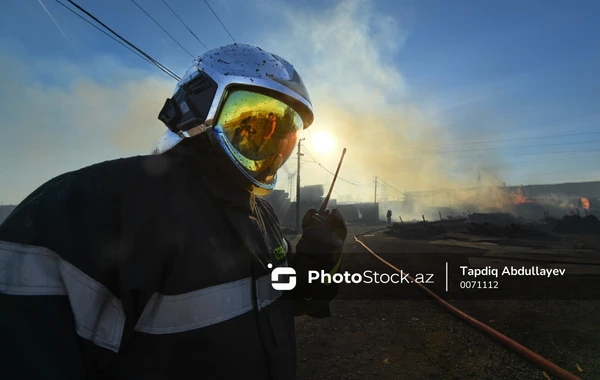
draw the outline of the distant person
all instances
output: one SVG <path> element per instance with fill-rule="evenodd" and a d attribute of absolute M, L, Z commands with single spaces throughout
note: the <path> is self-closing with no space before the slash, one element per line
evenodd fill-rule
<path fill-rule="evenodd" d="M 391 225 L 392 223 L 392 212 L 390 208 L 387 212 L 387 215 L 388 225 Z"/>
<path fill-rule="evenodd" d="M 249 124 L 250 116 L 241 122 L 239 127 L 235 129 L 234 135 L 231 142 L 234 147 L 239 150 L 241 149 L 240 145 L 245 143 L 248 144 L 252 144 L 255 152 L 257 149 L 256 143 L 254 140 L 254 136 L 258 131 Z"/>
<path fill-rule="evenodd" d="M 232 145 L 237 149 L 242 142 L 244 138 L 243 134 L 242 127 L 239 127 L 235 129 L 234 134 L 231 140 Z"/>
<path fill-rule="evenodd" d="M 250 117 L 248 117 L 241 122 L 242 129 L 244 132 L 246 137 L 249 138 L 257 133 L 256 129 L 250 124 Z"/>
<path fill-rule="evenodd" d="M 268 142 L 275 131 L 277 123 L 276 118 L 276 117 L 271 111 L 268 116 L 268 126 L 262 140 L 260 145 L 259 150 L 263 148 L 266 143 Z"/>
<path fill-rule="evenodd" d="M 275 131 L 276 126 L 277 122 L 276 120 L 276 116 L 271 112 L 268 116 L 268 120 L 270 121 L 269 128 L 267 131 L 267 133 L 264 138 L 265 140 L 269 140 L 272 135 Z"/>

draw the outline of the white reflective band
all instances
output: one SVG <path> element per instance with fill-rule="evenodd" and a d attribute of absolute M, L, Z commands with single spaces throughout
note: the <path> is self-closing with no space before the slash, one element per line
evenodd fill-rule
<path fill-rule="evenodd" d="M 151 334 L 165 334 L 182 332 L 204 327 L 230 319 L 247 312 L 253 309 L 251 294 L 251 280 L 248 278 L 215 286 L 184 294 L 169 296 L 155 293 L 146 306 L 134 330 Z"/>
<path fill-rule="evenodd" d="M 256 295 L 258 311 L 266 307 L 279 298 L 284 292 L 277 290 L 273 289 L 271 279 L 271 274 L 258 278 L 256 286 Z M 286 266 L 285 264 L 281 266 Z"/>
<path fill-rule="evenodd" d="M 105 287 L 69 263 L 47 248 L 23 245 L 0 241 L 0 293 L 25 296 L 66 295 L 69 299 L 76 324 L 77 334 L 99 346 L 118 352 L 122 337 L 125 321 L 125 314 L 121 301 L 117 298 Z M 147 304 L 135 327 L 136 331 L 152 334 L 165 334 L 182 332 L 201 328 L 225 321 L 245 313 L 253 309 L 252 282 L 250 278 L 235 281 L 179 295 L 164 295 L 155 293 Z M 283 294 L 273 289 L 269 274 L 256 280 L 255 294 L 259 310 L 269 305 Z M 287 266 L 287 260 L 281 265 Z"/>
<path fill-rule="evenodd" d="M 146 306 L 134 330 L 150 334 L 166 334 L 183 332 L 204 327 L 228 320 L 245 313 L 253 309 L 252 292 L 252 285 L 250 278 L 238 280 L 179 295 L 164 295 L 155 293 Z M 282 292 L 274 290 L 271 285 L 270 274 L 256 279 L 256 297 L 259 310 L 269 305 L 281 296 Z M 287 266 L 287 260 L 282 264 Z"/>
<path fill-rule="evenodd" d="M 15 295 L 67 295 L 63 282 L 59 267 L 60 257 L 51 251 L 41 247 L 31 247 L 0 241 L 0 290 L 2 293 Z"/>
<path fill-rule="evenodd" d="M 125 319 L 125 314 L 120 300 L 110 293 L 108 289 L 61 258 L 54 252 L 44 247 L 30 246 L 0 241 L 0 292 L 5 294 L 31 296 L 38 295 L 66 295 L 69 299 L 75 321 L 77 334 L 99 346 L 118 352 L 122 336 Z"/>

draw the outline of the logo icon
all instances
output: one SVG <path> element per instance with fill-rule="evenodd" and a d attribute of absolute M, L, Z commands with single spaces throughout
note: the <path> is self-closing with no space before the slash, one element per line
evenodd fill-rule
<path fill-rule="evenodd" d="M 291 267 L 278 267 L 272 270 L 271 277 L 271 284 L 274 290 L 291 290 L 295 288 L 296 284 L 296 271 Z M 286 276 L 288 281 L 279 282 L 279 276 Z M 270 263 L 266 266 L 270 269 L 274 266 Z"/>

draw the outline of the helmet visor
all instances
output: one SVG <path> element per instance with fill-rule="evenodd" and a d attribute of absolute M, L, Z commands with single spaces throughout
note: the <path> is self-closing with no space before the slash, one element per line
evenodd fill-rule
<path fill-rule="evenodd" d="M 249 178 L 257 185 L 264 188 L 273 188 L 276 171 L 287 161 L 294 149 L 303 128 L 302 119 L 297 112 L 284 102 L 263 94 L 244 90 L 237 90 L 228 94 L 215 123 L 214 128 L 221 143 L 230 157 L 243 172 Z"/>

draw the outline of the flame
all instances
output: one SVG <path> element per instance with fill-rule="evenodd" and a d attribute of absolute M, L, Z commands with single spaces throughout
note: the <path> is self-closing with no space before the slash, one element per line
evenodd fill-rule
<path fill-rule="evenodd" d="M 524 195 L 521 187 L 519 187 L 516 194 L 511 194 L 511 197 L 513 204 L 519 204 L 529 203 L 533 202 Z"/>
<path fill-rule="evenodd" d="M 581 201 L 583 209 L 588 210 L 589 210 L 590 206 L 589 200 L 587 198 L 583 197 L 582 196 Z"/>

